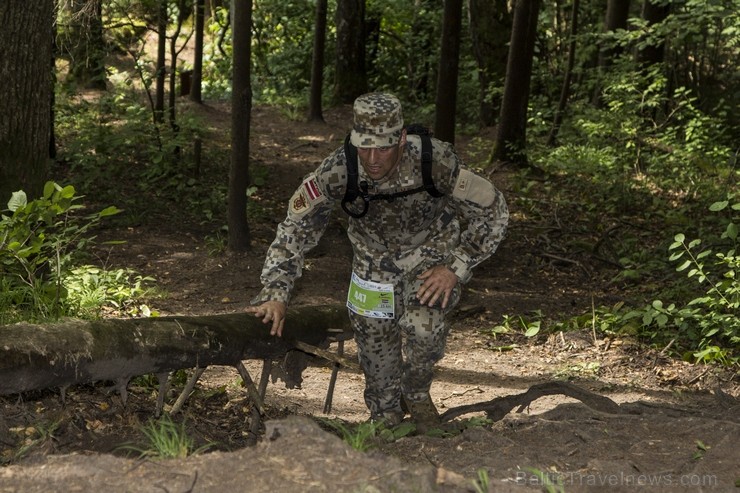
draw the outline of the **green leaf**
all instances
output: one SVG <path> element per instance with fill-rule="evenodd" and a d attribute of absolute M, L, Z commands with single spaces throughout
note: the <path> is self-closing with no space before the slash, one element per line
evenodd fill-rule
<path fill-rule="evenodd" d="M 45 183 L 43 194 L 43 198 L 48 199 L 52 196 L 55 191 L 59 188 L 57 184 L 51 181 L 49 181 Z"/>
<path fill-rule="evenodd" d="M 105 217 L 117 214 L 121 212 L 121 210 L 114 206 L 111 206 L 106 208 L 99 213 L 100 217 Z"/>
<path fill-rule="evenodd" d="M 540 329 L 540 322 L 538 321 L 539 322 L 532 323 L 527 329 L 524 334 L 526 338 L 533 337 L 539 333 Z"/>
<path fill-rule="evenodd" d="M 681 233 L 674 235 L 674 241 L 675 241 L 682 244 L 683 243 L 685 239 L 685 235 Z"/>
<path fill-rule="evenodd" d="M 728 206 L 729 202 L 726 200 L 724 201 L 716 202 L 710 205 L 709 210 L 714 212 L 722 210 Z"/>
<path fill-rule="evenodd" d="M 711 346 L 701 351 L 693 353 L 693 355 L 698 361 L 702 361 L 710 355 L 716 353 L 718 348 L 715 346 Z"/>
<path fill-rule="evenodd" d="M 731 223 L 727 226 L 726 230 L 722 236 L 722 238 L 729 238 L 733 240 L 736 240 L 738 236 L 738 227 L 735 223 Z"/>
<path fill-rule="evenodd" d="M 13 192 L 11 198 L 8 203 L 8 209 L 14 212 L 18 209 L 27 206 L 27 197 L 24 191 L 20 190 L 19 191 Z"/>
<path fill-rule="evenodd" d="M 675 270 L 679 272 L 684 270 L 687 268 L 691 265 L 691 261 L 690 260 L 686 260 L 680 265 Z"/>
<path fill-rule="evenodd" d="M 61 198 L 68 199 L 74 197 L 75 193 L 75 188 L 71 185 L 69 185 L 65 187 L 60 191 Z"/>

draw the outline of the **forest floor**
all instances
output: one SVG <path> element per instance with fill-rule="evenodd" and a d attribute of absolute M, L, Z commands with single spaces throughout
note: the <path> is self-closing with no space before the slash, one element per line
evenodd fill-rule
<path fill-rule="evenodd" d="M 721 367 L 692 365 L 659 348 L 646 347 L 628 336 L 605 335 L 591 331 L 550 332 L 528 338 L 519 330 L 494 335 L 491 330 L 509 315 L 562 319 L 591 312 L 593 306 L 612 305 L 622 300 L 613 267 L 586 256 L 569 261 L 544 254 L 543 244 L 558 240 L 550 233 L 578 221 L 578 217 L 562 218 L 557 225 L 534 220 L 519 207 L 515 176 L 504 168 L 488 175 L 505 194 L 512 212 L 509 233 L 496 255 L 478 267 L 453 316 L 446 354 L 438 366 L 431 396 L 440 410 L 524 392 L 534 384 L 563 380 L 618 402 L 619 413 L 602 413 L 562 394 L 543 397 L 495 422 L 484 421 L 481 413 L 459 417 L 444 433 L 408 436 L 393 440 L 371 437 L 367 453 L 354 450 L 322 421 L 330 417 L 351 424 L 367 420 L 361 374 L 340 370 L 329 414 L 323 411 L 332 368 L 317 360 L 304 371 L 301 388 L 287 390 L 280 380 L 268 385 L 266 395 L 266 431 L 256 445 L 248 445 L 252 404 L 234 367 L 209 367 L 175 421 L 182 422 L 197 445 L 213 444 L 206 451 L 183 459 L 161 460 L 140 457 L 124 444 L 143 446 L 142 426 L 154 418 L 155 386 L 144 377 L 130 384 L 126 406 L 106 382 L 67 389 L 63 400 L 57 388 L 0 398 L 1 492 L 64 491 L 166 491 L 170 492 L 253 491 L 379 492 L 400 491 L 737 491 L 740 478 L 740 378 Z M 265 253 L 294 188 L 342 139 L 350 123 L 349 107 L 327 110 L 324 123 L 296 122 L 273 108 L 257 107 L 253 109 L 251 163 L 270 172 L 253 199 L 260 211 L 251 221 L 252 251 L 240 254 L 214 250 L 214 232 L 200 220 L 170 207 L 153 206 L 151 215 L 139 223 L 102 230 L 98 239 L 126 240 L 126 244 L 98 249 L 101 263 L 111 268 L 129 267 L 154 278 L 164 296 L 148 301 L 160 314 L 208 314 L 241 312 L 260 288 L 259 276 Z M 352 251 L 344 233 L 344 218 L 337 212 L 319 246 L 310 253 L 293 301 L 296 306 L 345 302 Z M 189 110 L 200 115 L 213 142 L 227 134 L 230 118 L 227 105 L 210 104 Z M 456 146 L 464 158 L 473 152 L 469 136 L 460 136 Z M 183 383 L 174 381 L 165 408 L 171 405 Z M 254 377 L 261 373 L 261 361 L 245 362 Z M 206 163 L 220 170 L 225 181 L 227 163 Z M 343 348 L 347 357 L 356 357 L 350 341 Z"/>

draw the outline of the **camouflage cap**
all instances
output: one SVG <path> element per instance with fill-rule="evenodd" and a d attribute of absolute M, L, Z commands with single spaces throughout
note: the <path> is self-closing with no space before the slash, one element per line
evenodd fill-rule
<path fill-rule="evenodd" d="M 399 141 L 403 126 L 403 120 L 401 104 L 398 98 L 390 94 L 384 93 L 369 93 L 358 97 L 354 103 L 354 123 L 350 139 L 351 143 L 357 147 L 381 147 L 393 145 Z"/>

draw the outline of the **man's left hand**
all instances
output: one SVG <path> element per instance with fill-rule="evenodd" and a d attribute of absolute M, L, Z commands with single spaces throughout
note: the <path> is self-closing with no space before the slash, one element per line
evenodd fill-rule
<path fill-rule="evenodd" d="M 437 265 L 427 270 L 417 277 L 424 281 L 422 285 L 417 293 L 417 297 L 422 305 L 433 306 L 441 297 L 442 301 L 441 308 L 445 309 L 448 304 L 454 288 L 458 282 L 457 276 L 447 267 L 443 265 Z"/>

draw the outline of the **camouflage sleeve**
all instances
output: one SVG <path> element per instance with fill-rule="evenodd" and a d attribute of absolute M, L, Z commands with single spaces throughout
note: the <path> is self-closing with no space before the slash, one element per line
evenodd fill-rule
<path fill-rule="evenodd" d="M 278 226 L 275 238 L 268 250 L 260 279 L 264 287 L 257 296 L 251 300 L 251 304 L 259 304 L 266 301 L 282 301 L 288 304 L 295 281 L 301 277 L 306 253 L 317 245 L 326 228 L 340 189 L 346 184 L 345 168 L 335 152 L 314 172 L 306 176 L 289 201 L 287 216 Z M 338 185 L 343 177 L 345 183 Z"/>
<path fill-rule="evenodd" d="M 454 156 L 456 170 L 453 174 L 452 203 L 458 213 L 459 219 L 465 229 L 462 231 L 459 245 L 451 252 L 447 265 L 463 283 L 468 282 L 472 276 L 472 271 L 474 267 L 492 255 L 498 247 L 505 234 L 509 216 L 507 205 L 502 193 L 488 180 L 470 170 L 460 163 L 458 157 Z"/>

